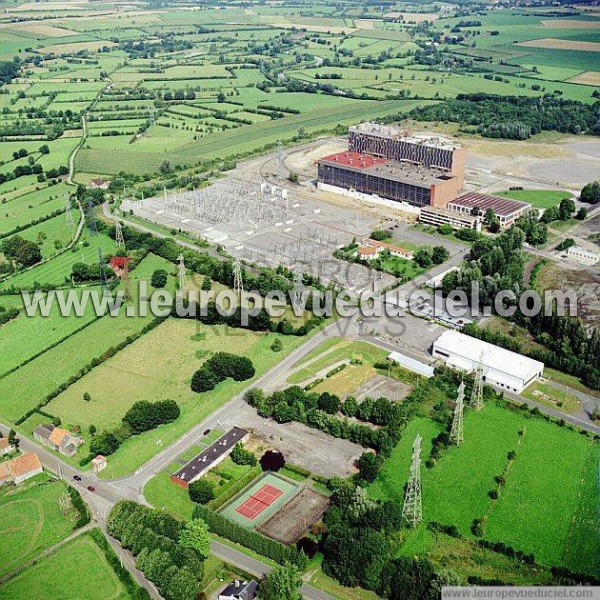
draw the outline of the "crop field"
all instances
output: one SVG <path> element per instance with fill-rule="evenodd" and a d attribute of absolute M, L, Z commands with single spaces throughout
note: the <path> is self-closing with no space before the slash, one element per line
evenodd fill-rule
<path fill-rule="evenodd" d="M 55 600 L 73 596 L 73 586 L 85 586 L 85 598 L 91 600 L 130 600 L 130 596 L 107 561 L 102 551 L 89 535 L 82 535 L 23 571 L 0 587 L 0 593 L 7 598 L 35 598 L 39 593 L 40 582 L 44 582 L 44 599 Z"/>
<path fill-rule="evenodd" d="M 598 495 L 592 484 L 599 456 L 597 447 L 581 435 L 542 420 L 524 418 L 521 414 L 489 403 L 481 412 L 468 411 L 465 415 L 465 440 L 459 448 L 450 447 L 430 470 L 422 467 L 423 506 L 424 522 L 436 521 L 445 525 L 455 525 L 463 536 L 472 538 L 471 526 L 475 518 L 484 518 L 484 539 L 503 542 L 527 553 L 533 553 L 538 561 L 546 566 L 560 565 L 592 574 L 598 568 L 597 559 L 600 547 L 595 533 L 596 503 L 593 499 Z M 391 457 L 386 462 L 376 481 L 369 488 L 370 497 L 402 501 L 414 438 L 418 432 L 423 438 L 423 461 L 429 456 L 432 438 L 441 430 L 439 424 L 421 417 L 409 423 Z M 430 549 L 431 541 L 422 524 L 410 535 L 406 542 L 411 552 L 424 553 Z M 492 500 L 487 493 L 495 487 L 494 477 L 502 475 L 507 479 L 496 500 Z M 509 451 L 515 451 L 516 457 L 512 462 L 507 458 Z M 561 502 L 555 501 L 559 486 Z"/>
<path fill-rule="evenodd" d="M 63 513 L 59 505 L 59 498 L 66 493 L 66 487 L 62 482 L 50 480 L 44 475 L 39 475 L 27 482 L 24 487 L 16 492 L 7 487 L 0 490 L 0 548 L 3 558 L 0 564 L 0 576 L 5 575 L 39 554 L 47 548 L 57 543 L 69 535 L 73 529 L 75 511 Z M 3 588 L 0 588 L 0 595 L 3 595 Z"/>

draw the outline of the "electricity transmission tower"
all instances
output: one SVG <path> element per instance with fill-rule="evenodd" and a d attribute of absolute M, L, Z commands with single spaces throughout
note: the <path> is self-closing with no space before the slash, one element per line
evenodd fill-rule
<path fill-rule="evenodd" d="M 233 273 L 234 279 L 234 290 L 238 296 L 239 300 L 241 301 L 242 296 L 244 292 L 243 283 L 242 271 L 241 266 L 240 259 L 236 258 L 234 265 L 234 269 Z"/>
<path fill-rule="evenodd" d="M 285 154 L 283 144 L 281 140 L 277 140 L 277 160 L 281 169 L 285 171 Z"/>
<path fill-rule="evenodd" d="M 71 202 L 70 198 L 67 194 L 65 197 L 66 201 L 65 202 L 65 216 L 66 226 L 70 228 L 74 228 L 74 222 L 71 209 Z"/>
<path fill-rule="evenodd" d="M 182 294 L 186 284 L 186 273 L 183 254 L 181 253 L 178 258 L 179 262 L 178 279 L 179 277 L 179 289 Z"/>
<path fill-rule="evenodd" d="M 115 222 L 115 237 L 116 243 L 118 247 L 123 248 L 125 247 L 125 243 L 121 224 L 118 218 Z"/>
<path fill-rule="evenodd" d="M 463 417 L 464 409 L 465 387 L 464 381 L 463 383 L 462 381 L 458 389 L 458 396 L 456 402 L 450 436 L 450 441 L 458 446 L 463 442 Z"/>
<path fill-rule="evenodd" d="M 294 306 L 301 306 L 302 300 L 302 295 L 304 287 L 303 279 L 303 275 L 301 271 L 297 270 L 294 274 L 293 302 Z"/>
<path fill-rule="evenodd" d="M 421 444 L 422 438 L 418 433 L 414 441 L 412 459 L 410 470 L 409 478 L 406 490 L 402 514 L 403 519 L 413 528 L 421 522 L 422 518 L 421 476 L 420 474 L 421 456 Z"/>
<path fill-rule="evenodd" d="M 483 381 L 484 371 L 483 358 L 483 354 L 482 354 L 476 368 L 475 373 L 475 377 L 470 403 L 471 407 L 476 410 L 480 410 L 483 406 Z"/>

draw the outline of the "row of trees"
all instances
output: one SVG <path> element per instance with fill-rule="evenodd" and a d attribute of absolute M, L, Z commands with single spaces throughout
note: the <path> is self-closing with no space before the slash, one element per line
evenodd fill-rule
<path fill-rule="evenodd" d="M 252 378 L 255 374 L 255 369 L 250 359 L 225 352 L 218 352 L 206 361 L 192 376 L 191 387 L 192 391 L 199 393 L 211 390 L 219 383 L 231 377 L 234 381 L 244 381 Z"/>
<path fill-rule="evenodd" d="M 256 552 L 281 564 L 292 563 L 303 569 L 307 563 L 306 556 L 301 552 L 293 548 L 289 548 L 277 541 L 262 535 L 255 531 L 247 529 L 203 505 L 197 503 L 193 513 L 194 519 L 200 519 L 206 522 L 210 531 L 242 545 Z"/>
<path fill-rule="evenodd" d="M 136 557 L 136 565 L 148 579 L 156 584 L 164 598 L 168 600 L 195 600 L 204 572 L 204 560 L 209 556 L 210 538 L 208 528 L 205 522 L 197 518 L 185 523 L 178 521 L 167 513 L 143 506 L 131 501 L 119 501 L 112 510 L 107 521 L 108 532 Z"/>

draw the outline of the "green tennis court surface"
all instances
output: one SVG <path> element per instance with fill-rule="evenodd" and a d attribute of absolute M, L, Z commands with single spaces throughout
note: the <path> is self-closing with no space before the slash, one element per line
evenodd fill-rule
<path fill-rule="evenodd" d="M 259 477 L 221 510 L 222 515 L 247 528 L 254 528 L 270 517 L 299 492 L 299 487 L 271 473 Z"/>

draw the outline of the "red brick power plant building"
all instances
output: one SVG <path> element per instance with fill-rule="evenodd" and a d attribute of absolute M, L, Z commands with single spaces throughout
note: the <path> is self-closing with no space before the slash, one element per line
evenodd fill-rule
<path fill-rule="evenodd" d="M 465 164 L 465 148 L 449 139 L 424 135 L 411 135 L 399 128 L 371 123 L 363 123 L 349 129 L 349 151 L 321 158 L 318 162 L 318 177 L 319 183 L 373 195 L 389 200 L 408 203 L 417 207 L 427 206 L 446 207 L 449 202 L 457 197 L 463 184 Z"/>

